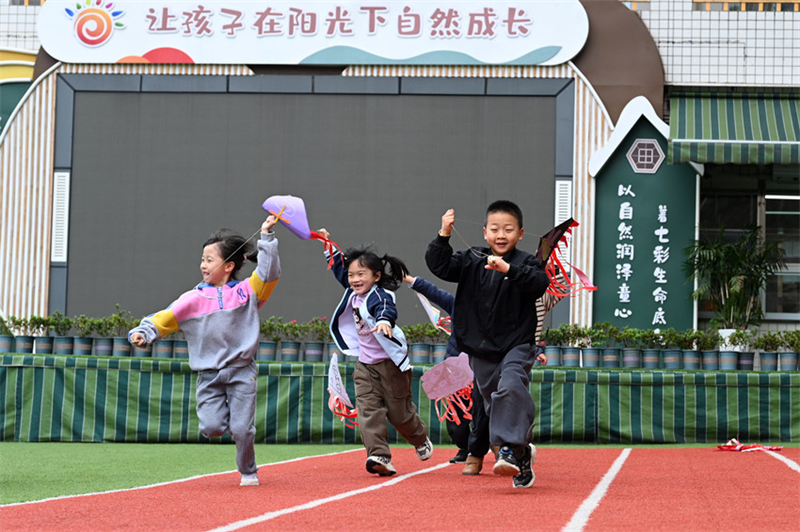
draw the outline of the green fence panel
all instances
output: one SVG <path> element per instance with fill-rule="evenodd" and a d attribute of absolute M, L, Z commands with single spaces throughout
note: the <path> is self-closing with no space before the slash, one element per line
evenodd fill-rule
<path fill-rule="evenodd" d="M 589 371 L 555 370 L 537 370 L 532 371 L 530 388 L 536 407 L 536 419 L 534 429 L 534 442 L 558 442 L 563 443 L 596 441 L 597 413 L 597 384 L 595 380 L 595 372 Z"/>
<path fill-rule="evenodd" d="M 598 374 L 598 443 L 723 443 L 734 437 L 750 442 L 769 441 L 800 442 L 800 374 L 793 372 L 789 373 L 701 372 L 611 372 Z"/>
<path fill-rule="evenodd" d="M 164 442 L 231 442 L 230 435 L 209 439 L 200 434 L 196 413 L 195 376 L 185 361 L 146 359 L 7 354 L 0 359 L 0 395 L 4 404 L 0 416 L 1 437 L 3 441 Z M 360 443 L 358 429 L 346 426 L 328 410 L 327 364 L 258 363 L 259 374 L 257 386 L 256 441 L 264 443 Z M 435 444 L 450 444 L 445 425 L 438 418 L 434 404 L 425 394 L 419 383 L 424 367 L 414 367 L 412 386 L 413 398 Z M 349 398 L 356 398 L 352 377 L 354 364 L 340 365 Z M 390 426 L 390 443 L 403 443 L 403 439 Z"/>
<path fill-rule="evenodd" d="M 686 372 L 567 369 L 537 369 L 531 372 L 531 393 L 538 407 L 533 437 L 537 442 L 662 443 L 693 443 L 724 442 L 737 435 L 741 441 L 800 441 L 800 373 Z M 209 442 L 200 432 L 196 413 L 195 378 L 186 361 L 172 360 L 41 355 L 5 354 L 0 357 L 0 438 L 4 441 L 165 442 Z M 259 363 L 255 441 L 265 443 L 360 443 L 359 430 L 346 426 L 328 410 L 327 364 Z M 434 444 L 450 444 L 445 423 L 439 420 L 435 403 L 426 396 L 419 381 L 426 367 L 413 367 L 412 396 Z M 354 400 L 353 364 L 339 365 L 348 394 Z M 404 443 L 403 439 L 390 427 L 390 443 Z M 210 441 L 231 442 L 229 434 Z"/>

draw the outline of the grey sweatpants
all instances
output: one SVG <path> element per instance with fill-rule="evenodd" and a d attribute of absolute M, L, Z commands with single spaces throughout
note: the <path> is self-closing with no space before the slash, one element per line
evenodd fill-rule
<path fill-rule="evenodd" d="M 257 471 L 254 448 L 254 443 L 256 430 L 254 424 L 258 370 L 254 361 L 247 366 L 241 367 L 226 367 L 220 370 L 202 371 L 198 373 L 196 396 L 200 432 L 208 437 L 218 437 L 227 432 L 231 434 L 236 445 L 236 461 L 238 471 L 242 474 L 251 474 Z"/>
<path fill-rule="evenodd" d="M 391 453 L 388 442 L 388 433 L 387 420 L 412 445 L 416 447 L 423 444 L 427 438 L 427 428 L 417 413 L 416 407 L 412 400 L 411 384 L 412 378 L 412 370 L 403 372 L 390 360 L 384 360 L 375 364 L 367 364 L 357 362 L 353 372 L 358 411 L 359 431 L 368 456 L 379 456 L 391 458 Z"/>
<path fill-rule="evenodd" d="M 529 376 L 535 357 L 529 344 L 523 344 L 512 349 L 498 362 L 492 362 L 470 356 L 470 363 L 473 370 L 475 382 L 484 401 L 486 412 L 489 417 L 489 425 L 490 441 L 492 446 L 508 445 L 516 450 L 523 448 L 530 442 L 535 415 L 535 405 L 529 389 Z"/>

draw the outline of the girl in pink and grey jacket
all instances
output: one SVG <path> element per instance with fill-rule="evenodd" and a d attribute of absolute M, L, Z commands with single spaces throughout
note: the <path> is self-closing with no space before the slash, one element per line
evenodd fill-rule
<path fill-rule="evenodd" d="M 196 397 L 200 432 L 209 437 L 219 437 L 228 431 L 236 443 L 237 468 L 242 476 L 240 485 L 258 485 L 257 469 L 254 450 L 257 367 L 254 360 L 259 338 L 259 309 L 270 296 L 281 273 L 277 239 L 271 230 L 277 220 L 271 215 L 262 225 L 256 253 L 248 241 L 229 230 L 219 230 L 205 242 L 200 266 L 204 281 L 192 290 L 183 294 L 167 308 L 143 319 L 140 324 L 129 332 L 129 342 L 139 346 L 150 344 L 177 330 L 183 331 L 188 343 L 190 369 L 198 372 Z M 257 268 L 246 282 L 235 279 L 246 257 L 253 261 L 257 256 Z"/>

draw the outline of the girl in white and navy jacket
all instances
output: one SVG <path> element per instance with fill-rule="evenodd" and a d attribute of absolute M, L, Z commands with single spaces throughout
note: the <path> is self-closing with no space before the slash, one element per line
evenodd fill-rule
<path fill-rule="evenodd" d="M 425 424 L 419 416 L 412 400 L 411 387 L 412 373 L 404 334 L 396 324 L 397 314 L 394 291 L 398 288 L 408 269 L 400 259 L 386 255 L 379 257 L 369 249 L 348 249 L 342 257 L 339 251 L 334 251 L 331 269 L 335 277 L 346 289 L 331 321 L 331 334 L 337 346 L 344 354 L 359 357 L 353 375 L 356 394 L 360 435 L 367 452 L 366 470 L 384 477 L 395 474 L 396 470 L 391 461 L 391 452 L 388 442 L 387 420 L 414 447 L 420 460 L 429 460 L 433 450 Z M 317 232 L 327 239 L 331 236 L 327 230 L 321 229 Z"/>

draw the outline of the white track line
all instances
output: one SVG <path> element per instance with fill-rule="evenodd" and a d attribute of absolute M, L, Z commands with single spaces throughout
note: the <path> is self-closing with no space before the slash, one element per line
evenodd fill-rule
<path fill-rule="evenodd" d="M 567 524 L 562 530 L 562 532 L 581 532 L 588 521 L 591 515 L 607 492 L 613 480 L 620 470 L 631 452 L 631 448 L 625 448 L 589 496 L 581 505 Z"/>
<path fill-rule="evenodd" d="M 234 470 L 215 473 L 205 474 L 143 486 L 139 486 L 128 488 L 80 494 L 65 495 L 38 500 L 4 504 L 0 504 L 0 508 L 25 505 L 35 504 L 64 499 L 93 496 L 97 495 L 121 492 L 141 490 L 173 484 L 181 483 L 203 478 L 229 474 L 237 471 Z M 313 455 L 295 458 L 287 460 L 259 465 L 258 467 L 261 468 L 279 465 L 315 458 L 354 452 L 363 450 L 363 448 L 356 448 L 354 449 L 319 455 Z"/>
<path fill-rule="evenodd" d="M 789 467 L 800 474 L 800 465 L 797 463 L 781 455 L 774 451 L 763 451 L 767 454 L 770 455 L 779 460 L 783 462 Z"/>
<path fill-rule="evenodd" d="M 395 477 L 385 482 L 367 487 L 342 493 L 321 499 L 314 500 L 300 505 L 266 513 L 259 516 L 236 522 L 210 530 L 209 532 L 230 532 L 248 526 L 300 511 L 311 509 L 325 504 L 394 485 L 398 483 L 418 475 L 428 473 L 451 465 L 448 461 L 438 465 L 411 473 Z"/>

